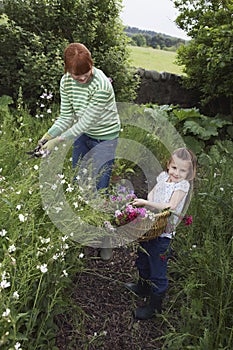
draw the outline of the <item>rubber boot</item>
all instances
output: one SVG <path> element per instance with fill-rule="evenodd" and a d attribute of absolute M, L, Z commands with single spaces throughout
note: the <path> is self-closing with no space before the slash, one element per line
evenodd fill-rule
<path fill-rule="evenodd" d="M 102 248 L 100 250 L 100 255 L 101 259 L 107 261 L 105 260 L 110 260 L 112 258 L 113 250 L 111 246 L 111 242 L 110 237 L 106 236 L 104 238 L 103 236 Z"/>
<path fill-rule="evenodd" d="M 100 256 L 102 260 L 110 260 L 112 258 L 112 254 L 113 252 L 112 248 L 101 248 L 100 251 Z"/>
<path fill-rule="evenodd" d="M 150 297 L 150 300 L 148 304 L 143 307 L 137 308 L 135 312 L 135 318 L 141 320 L 145 320 L 150 319 L 155 316 L 155 314 L 156 312 L 160 314 L 162 313 L 162 301 L 164 296 L 158 295 L 152 293 Z"/>
<path fill-rule="evenodd" d="M 145 280 L 139 279 L 137 283 L 127 283 L 125 284 L 125 288 L 132 292 L 138 296 L 143 298 L 150 295 L 151 291 L 151 285 Z"/>

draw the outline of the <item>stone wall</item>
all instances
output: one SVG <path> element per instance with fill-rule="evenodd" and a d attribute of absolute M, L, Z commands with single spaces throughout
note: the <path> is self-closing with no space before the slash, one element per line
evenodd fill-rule
<path fill-rule="evenodd" d="M 168 104 L 179 105 L 183 108 L 193 107 L 199 105 L 199 98 L 198 93 L 192 90 L 188 90 L 181 86 L 182 80 L 182 76 L 166 72 L 159 72 L 152 70 L 146 70 L 139 67 L 137 73 L 140 77 L 141 81 L 138 92 L 137 97 L 135 102 L 141 104 L 150 103 L 148 102 L 155 103 L 161 105 Z"/>
<path fill-rule="evenodd" d="M 231 113 L 230 108 L 231 104 L 229 99 L 223 97 L 223 98 L 213 101 L 204 108 L 200 106 L 200 99 L 198 91 L 187 89 L 182 86 L 182 76 L 166 72 L 158 72 L 154 70 L 148 70 L 141 68 L 137 69 L 137 73 L 140 77 L 141 82 L 138 90 L 137 97 L 135 101 L 136 103 L 141 104 L 152 103 L 161 105 L 168 104 L 178 105 L 182 108 L 188 108 L 197 107 L 203 113 L 207 115 L 213 116 L 217 114 L 217 113 L 221 113 L 226 115 Z"/>

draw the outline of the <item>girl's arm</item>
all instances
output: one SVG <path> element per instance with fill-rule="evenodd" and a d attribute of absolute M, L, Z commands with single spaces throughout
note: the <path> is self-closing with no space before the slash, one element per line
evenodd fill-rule
<path fill-rule="evenodd" d="M 178 191 L 173 192 L 169 202 L 165 203 L 158 203 L 148 200 L 138 198 L 134 199 L 133 204 L 133 205 L 140 206 L 147 206 L 152 209 L 162 210 L 168 208 L 172 209 L 170 210 L 175 210 L 178 204 L 179 204 L 186 194 L 187 193 L 181 190 L 176 190 Z M 150 199 L 149 195 L 148 198 Z"/>

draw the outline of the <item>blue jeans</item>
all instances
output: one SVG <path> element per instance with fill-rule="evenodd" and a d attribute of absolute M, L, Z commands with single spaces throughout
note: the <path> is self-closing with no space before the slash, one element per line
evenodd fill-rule
<path fill-rule="evenodd" d="M 89 166 L 91 160 L 92 171 L 92 175 L 96 182 L 96 186 L 97 190 L 102 189 L 108 188 L 112 171 L 112 168 L 114 161 L 118 138 L 111 140 L 102 140 L 94 139 L 85 134 L 83 134 L 75 140 L 73 147 L 72 160 L 72 165 L 74 169 L 80 160 L 82 160 L 81 166 L 84 168 Z"/>
<path fill-rule="evenodd" d="M 170 253 L 170 239 L 163 237 L 158 237 L 158 238 L 144 242 L 140 243 L 141 247 L 138 248 L 138 256 L 136 261 L 136 265 L 138 269 L 140 277 L 150 282 L 152 286 L 152 293 L 159 295 L 163 295 L 166 291 L 168 287 L 167 270 L 167 260 Z M 146 252 L 142 251 L 145 250 Z"/>

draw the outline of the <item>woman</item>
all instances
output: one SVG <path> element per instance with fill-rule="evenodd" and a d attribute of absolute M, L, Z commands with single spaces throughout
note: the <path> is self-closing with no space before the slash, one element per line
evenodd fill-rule
<path fill-rule="evenodd" d="M 109 79 L 101 70 L 94 67 L 91 54 L 87 48 L 81 43 L 72 43 L 64 50 L 64 55 L 65 73 L 62 78 L 60 84 L 60 93 L 61 99 L 60 116 L 42 138 L 39 142 L 42 146 L 42 150 L 50 153 L 59 143 L 69 139 L 73 139 L 74 143 L 72 159 L 73 163 L 73 168 L 75 168 L 79 160 L 85 156 L 86 161 L 92 159 L 92 166 L 94 179 L 99 174 L 96 184 L 97 190 L 107 188 L 109 184 L 120 128 L 120 121 L 116 106 L 114 90 Z"/>

